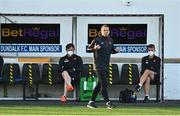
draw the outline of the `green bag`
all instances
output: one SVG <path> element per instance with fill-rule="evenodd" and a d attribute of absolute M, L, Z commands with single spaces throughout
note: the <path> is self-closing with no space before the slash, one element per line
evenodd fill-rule
<path fill-rule="evenodd" d="M 93 77 L 95 76 L 91 77 L 87 77 L 89 78 L 83 77 L 81 77 L 80 82 L 80 101 L 89 101 L 92 95 L 93 90 L 96 85 L 98 80 L 97 81 L 97 77 Z M 100 99 L 99 95 L 98 95 L 96 100 L 100 100 Z"/>

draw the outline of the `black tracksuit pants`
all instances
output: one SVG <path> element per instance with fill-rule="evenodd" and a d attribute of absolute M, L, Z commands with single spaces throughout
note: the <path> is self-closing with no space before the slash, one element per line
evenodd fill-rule
<path fill-rule="evenodd" d="M 102 92 L 102 95 L 105 101 L 108 102 L 109 102 L 109 100 L 107 88 L 108 82 L 107 84 L 108 76 L 108 70 L 104 70 L 100 69 L 102 70 L 97 69 L 96 72 L 96 73 L 98 77 L 98 82 L 96 86 L 93 91 L 92 98 L 91 96 L 91 101 L 95 101 L 96 98 L 99 92 Z"/>

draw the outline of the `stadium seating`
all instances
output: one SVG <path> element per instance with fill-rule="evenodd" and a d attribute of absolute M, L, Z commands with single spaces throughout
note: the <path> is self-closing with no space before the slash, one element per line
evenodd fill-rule
<path fill-rule="evenodd" d="M 120 84 L 121 79 L 120 81 L 120 79 L 118 65 L 116 64 L 109 64 L 109 75 L 108 73 L 109 77 L 108 82 L 110 85 L 115 85 Z"/>
<path fill-rule="evenodd" d="M 57 64 L 53 64 L 45 63 L 44 65 L 43 63 L 42 74 L 42 84 L 49 84 L 47 85 L 59 84 L 63 82 L 62 78 L 60 78 L 59 69 L 59 65 Z"/>
<path fill-rule="evenodd" d="M 2 74 L 2 78 L 3 84 L 16 84 L 24 82 L 23 81 L 22 77 L 20 75 L 20 69 L 18 64 L 15 64 L 5 63 L 3 67 Z"/>
<path fill-rule="evenodd" d="M 112 85 L 113 83 L 113 85 L 120 84 L 120 79 L 118 65 L 116 64 L 109 64 L 109 69 L 108 76 L 109 74 L 108 79 L 108 84 Z M 93 71 L 93 64 L 83 64 L 83 71 L 81 76 L 83 77 L 92 76 L 97 77 L 96 73 Z"/>
<path fill-rule="evenodd" d="M 139 73 L 137 64 L 123 64 L 122 67 L 121 73 L 121 77 L 120 84 L 123 84 L 134 85 L 138 84 L 139 80 Z"/>
<path fill-rule="evenodd" d="M 25 63 L 23 66 L 22 72 L 22 76 L 24 81 L 24 88 L 23 97 L 25 101 L 26 97 L 26 94 L 25 96 L 26 92 L 26 87 L 30 87 L 30 88 L 34 87 L 32 86 L 35 85 L 36 89 L 35 99 L 38 100 L 38 84 L 39 84 L 41 80 L 40 75 L 39 65 L 35 63 Z"/>
<path fill-rule="evenodd" d="M 81 76 L 85 77 L 94 75 L 95 77 L 96 75 L 96 74 L 93 70 L 93 64 L 83 64 L 83 73 L 82 71 Z"/>
<path fill-rule="evenodd" d="M 35 99 L 38 100 L 38 85 L 41 84 L 49 85 L 58 84 L 63 84 L 63 80 L 60 76 L 59 71 L 59 66 L 58 64 L 54 64 L 46 63 L 41 66 L 39 64 L 35 63 L 27 63 L 23 64 L 22 71 L 22 76 L 20 75 L 20 71 L 19 64 L 12 63 L 7 63 L 3 65 L 2 74 L 2 82 L 4 85 L 17 84 L 23 84 L 23 98 L 25 101 L 26 97 L 26 91 L 27 87 L 33 88 L 35 85 Z M 139 72 L 137 64 L 124 64 L 122 65 L 121 76 L 119 73 L 119 69 L 117 64 L 109 64 L 109 72 L 108 84 L 113 85 L 134 85 L 138 84 L 140 75 L 139 76 Z M 83 72 L 82 72 L 80 77 L 85 79 L 81 79 L 81 81 L 87 80 L 86 77 L 97 77 L 96 73 L 93 70 L 93 65 L 91 64 L 83 64 Z M 160 88 L 160 76 L 157 76 L 155 81 L 151 82 L 152 85 L 156 85 L 156 100 L 159 100 Z M 76 95 L 77 101 L 79 95 L 78 91 L 77 91 L 80 85 L 79 83 L 75 83 L 74 85 L 76 89 Z M 82 94 L 82 91 L 80 91 L 80 94 Z M 41 69 L 42 66 L 42 71 Z"/>
<path fill-rule="evenodd" d="M 3 66 L 2 73 L 2 78 L 1 83 L 3 84 L 4 92 L 4 97 L 8 97 L 7 93 L 8 89 L 7 91 L 7 85 L 22 84 L 23 80 L 21 76 L 20 75 L 20 69 L 18 64 L 12 63 L 13 64 L 9 63 L 5 63 Z"/>

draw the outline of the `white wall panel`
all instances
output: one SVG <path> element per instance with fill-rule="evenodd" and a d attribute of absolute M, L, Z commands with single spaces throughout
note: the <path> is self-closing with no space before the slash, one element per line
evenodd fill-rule
<path fill-rule="evenodd" d="M 165 72 L 164 77 L 165 77 L 164 84 L 164 99 L 166 100 L 170 100 L 174 99 L 175 100 L 179 100 L 180 98 L 180 64 L 165 64 L 164 71 Z"/>

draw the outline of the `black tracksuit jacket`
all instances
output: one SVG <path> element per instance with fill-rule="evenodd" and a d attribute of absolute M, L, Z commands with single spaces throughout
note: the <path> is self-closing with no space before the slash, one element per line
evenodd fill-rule
<path fill-rule="evenodd" d="M 79 73 L 82 72 L 83 64 L 81 57 L 77 55 L 74 54 L 70 57 L 69 58 L 66 54 L 64 57 L 60 58 L 59 62 L 60 72 L 61 73 L 66 70 L 66 72 L 67 70 L 69 74 L 74 76 L 75 74 L 76 77 L 79 76 Z"/>
<path fill-rule="evenodd" d="M 150 56 L 146 56 L 142 58 L 141 70 L 141 74 L 143 74 L 146 69 L 148 69 L 154 72 L 155 72 L 155 77 L 156 75 L 159 76 L 160 74 L 160 69 L 161 61 L 160 57 L 156 56 L 155 56 L 152 58 L 148 57 Z"/>
<path fill-rule="evenodd" d="M 87 52 L 94 52 L 94 61 L 95 69 L 99 69 L 101 70 L 103 69 L 108 70 L 110 59 L 110 55 L 114 53 L 118 53 L 114 50 L 113 39 L 109 37 L 107 38 L 106 38 L 102 36 L 99 37 L 95 38 L 88 47 L 87 50 Z M 95 45 L 96 42 L 96 45 L 100 45 L 102 47 L 98 50 L 93 50 L 93 49 Z"/>

